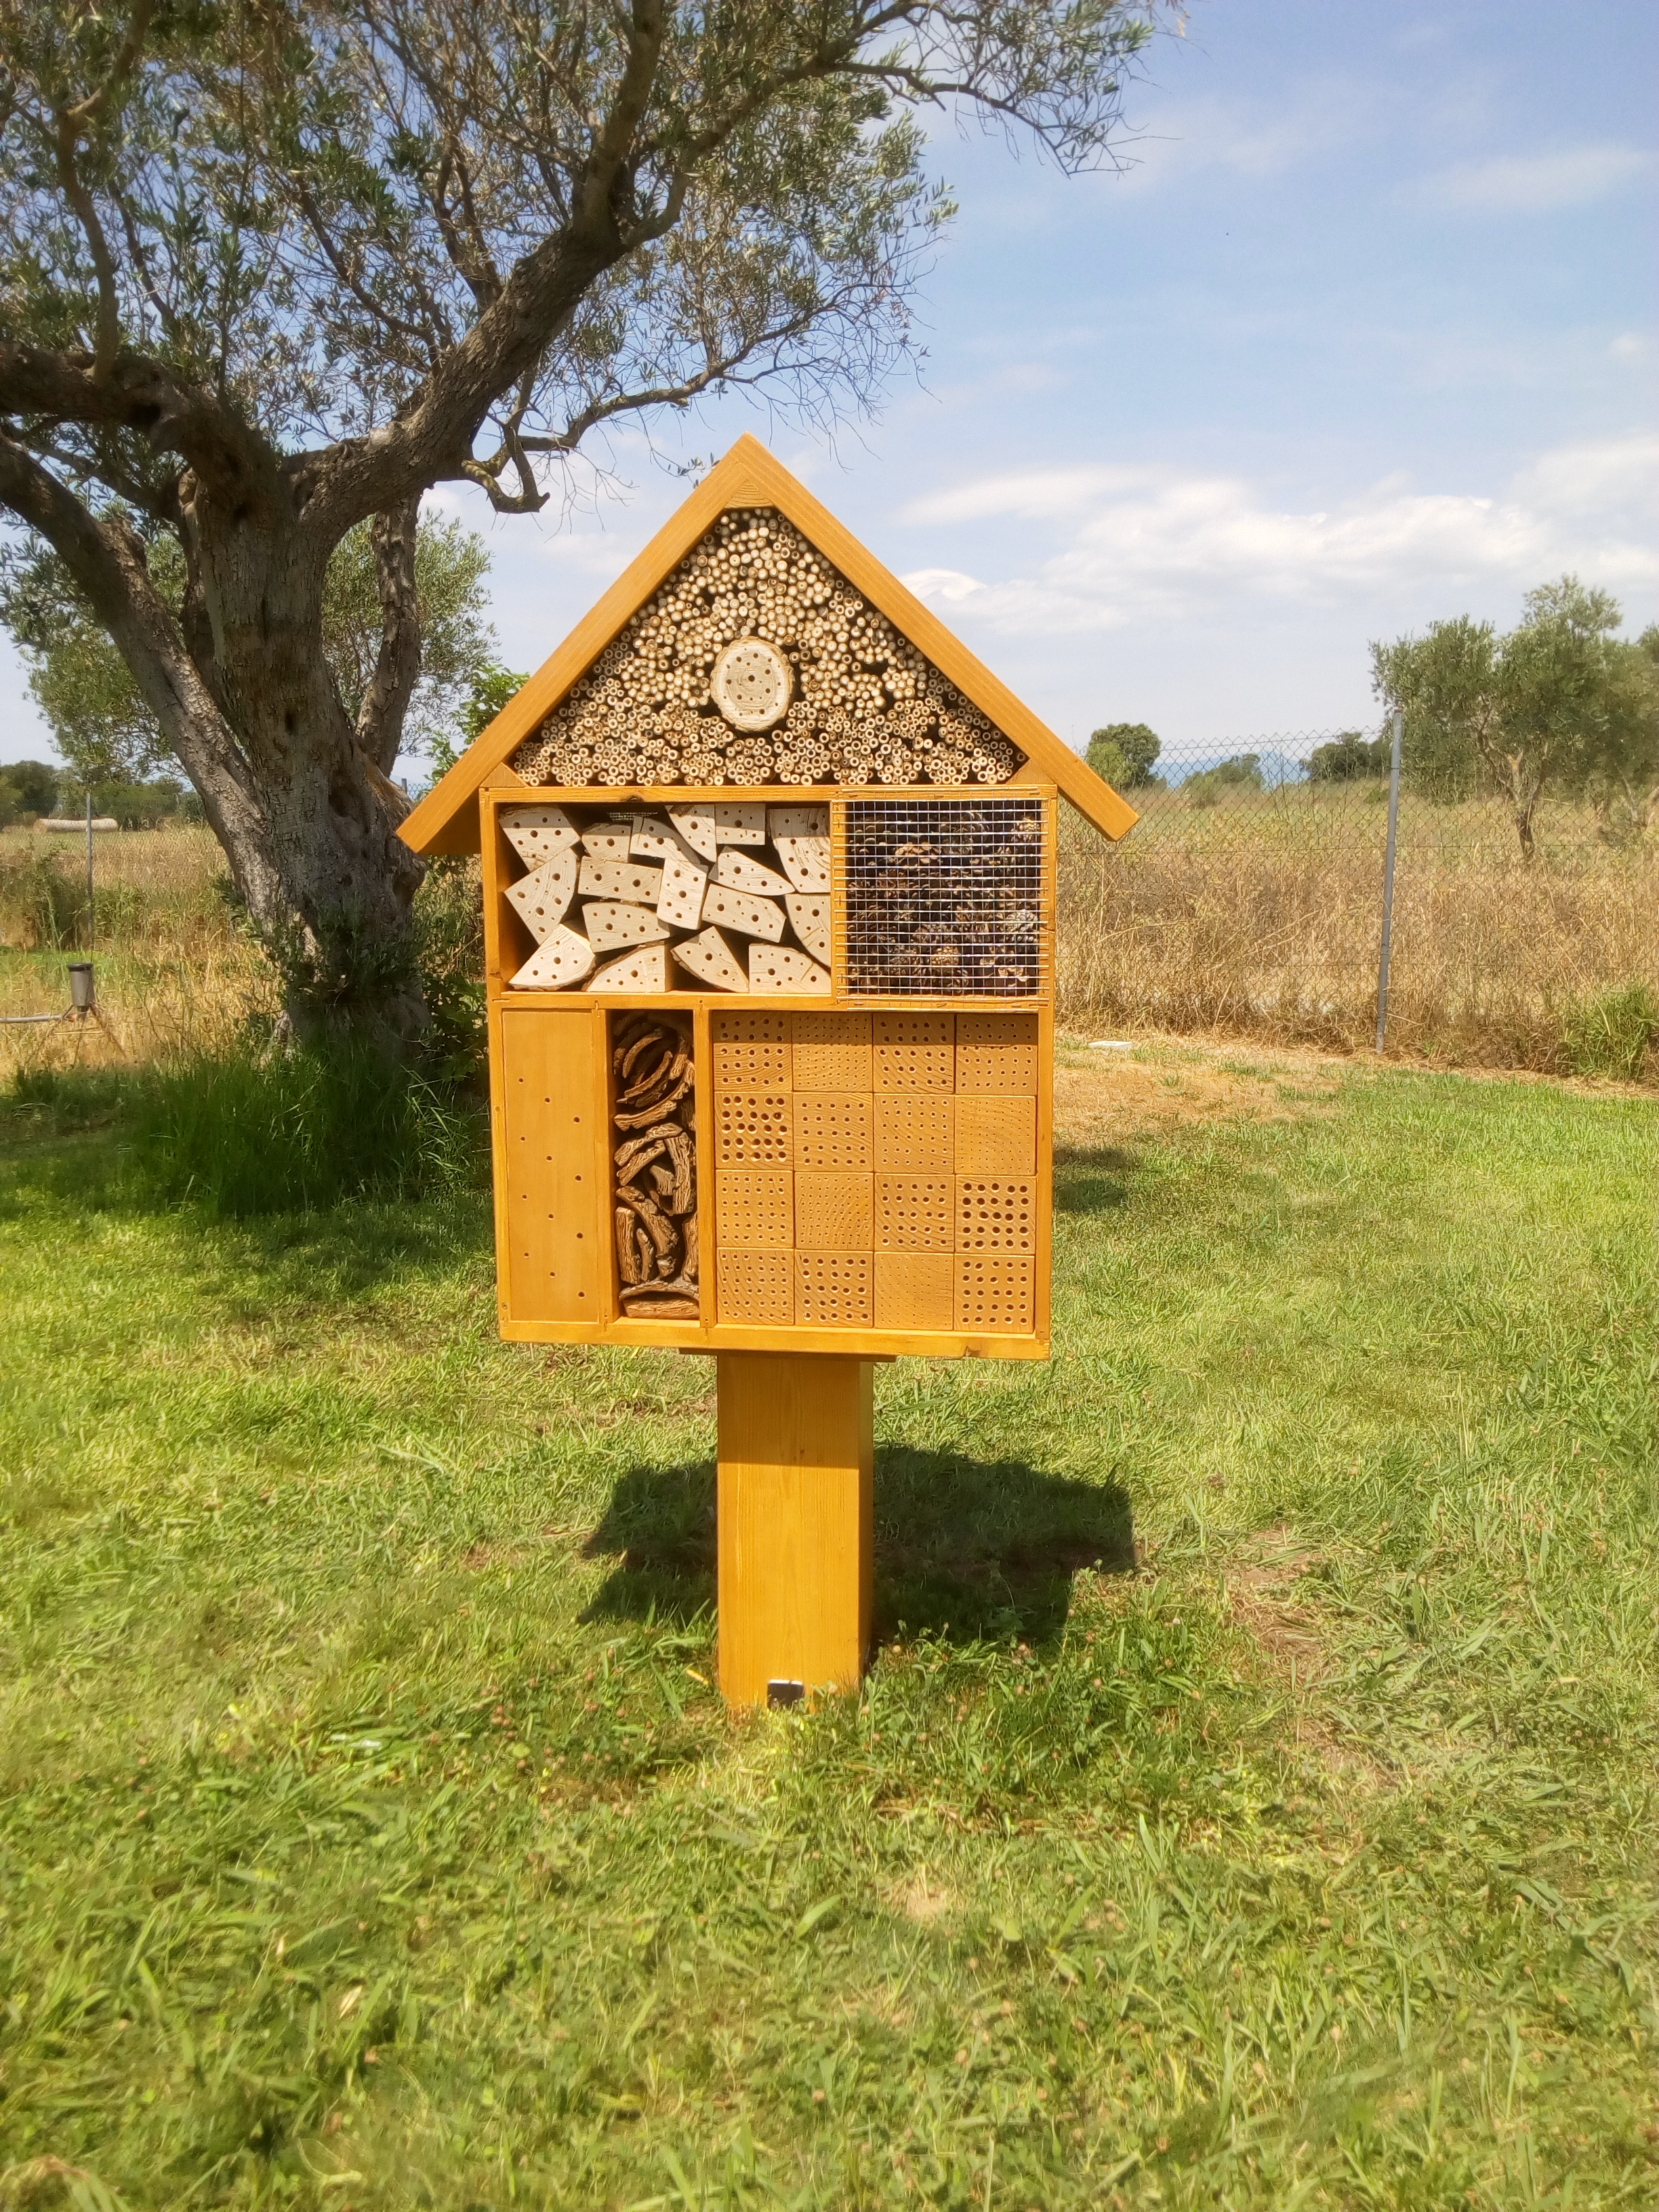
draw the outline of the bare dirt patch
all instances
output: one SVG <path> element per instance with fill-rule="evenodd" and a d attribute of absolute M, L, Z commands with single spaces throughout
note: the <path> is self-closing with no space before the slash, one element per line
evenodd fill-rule
<path fill-rule="evenodd" d="M 1095 1147 L 1147 1129 L 1238 1120 L 1286 1121 L 1325 1109 L 1335 1095 L 1346 1062 L 1335 1055 L 1260 1050 L 1249 1047 L 1137 1046 L 1133 1052 L 1097 1052 L 1067 1041 L 1056 1056 L 1055 1112 L 1057 1133 L 1065 1142 Z"/>

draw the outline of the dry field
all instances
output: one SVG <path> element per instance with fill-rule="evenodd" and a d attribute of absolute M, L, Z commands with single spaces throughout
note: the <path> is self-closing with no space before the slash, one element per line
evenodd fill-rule
<path fill-rule="evenodd" d="M 1375 1026 L 1382 868 L 1383 809 L 1347 798 L 1310 799 L 1304 792 L 1204 810 L 1160 805 L 1121 848 L 1110 848 L 1069 817 L 1061 830 L 1059 968 L 1061 1019 L 1077 1028 L 1240 1034 L 1347 1049 L 1370 1043 Z M 1493 805 L 1441 805 L 1407 799 L 1401 805 L 1388 1038 L 1391 1052 L 1453 1063 L 1560 1070 L 1562 1026 L 1575 1006 L 1635 982 L 1659 988 L 1659 848 L 1612 854 L 1596 843 L 1588 810 L 1555 809 L 1543 823 L 1540 860 L 1523 868 L 1509 821 Z"/>

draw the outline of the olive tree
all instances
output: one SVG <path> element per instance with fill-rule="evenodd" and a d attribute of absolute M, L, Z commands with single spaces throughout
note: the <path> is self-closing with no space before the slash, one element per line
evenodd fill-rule
<path fill-rule="evenodd" d="M 0 504 L 60 555 L 198 793 L 252 916 L 283 953 L 296 1024 L 331 1008 L 396 1039 L 421 1025 L 410 915 L 421 866 L 397 838 L 398 803 L 386 778 L 421 665 L 415 529 L 422 492 L 443 482 L 475 483 L 504 513 L 540 508 L 559 467 L 604 425 L 746 384 L 824 419 L 867 402 L 912 339 L 906 297 L 948 201 L 927 174 L 923 110 L 1029 133 L 1066 167 L 1109 156 L 1124 72 L 1146 46 L 1164 0 L 140 0 L 106 14 L 86 0 L 0 0 Z M 349 712 L 323 644 L 325 577 L 335 548 L 368 525 L 383 634 L 356 714 Z M 176 544 L 184 582 L 175 607 L 154 574 L 157 538 Z"/>

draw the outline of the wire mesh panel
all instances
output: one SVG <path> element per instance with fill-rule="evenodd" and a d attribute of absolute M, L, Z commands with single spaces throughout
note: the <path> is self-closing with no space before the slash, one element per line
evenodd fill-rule
<path fill-rule="evenodd" d="M 848 800 L 845 816 L 845 991 L 852 997 L 1035 998 L 1047 985 L 1051 966 L 1051 928 L 1043 909 L 1043 803 L 1037 798 Z"/>

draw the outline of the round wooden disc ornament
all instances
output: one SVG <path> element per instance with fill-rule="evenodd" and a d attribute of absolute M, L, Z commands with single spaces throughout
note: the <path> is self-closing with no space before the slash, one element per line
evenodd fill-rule
<path fill-rule="evenodd" d="M 793 680 L 788 663 L 777 650 L 763 640 L 747 636 L 729 645 L 717 658 L 710 681 L 710 696 L 724 718 L 741 731 L 764 731 L 780 720 L 789 708 Z"/>

